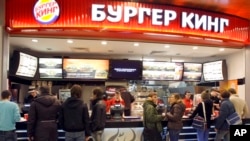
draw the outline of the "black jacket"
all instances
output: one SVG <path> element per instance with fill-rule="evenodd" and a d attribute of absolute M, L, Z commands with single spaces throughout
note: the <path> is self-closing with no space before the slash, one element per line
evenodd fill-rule
<path fill-rule="evenodd" d="M 88 109 L 87 105 L 83 103 L 83 101 L 78 98 L 72 97 L 70 97 L 64 102 L 61 109 L 59 118 L 59 122 L 62 127 L 63 130 L 67 132 L 76 132 L 85 131 L 86 136 L 90 136 L 91 134 L 90 130 L 89 129 L 89 121 L 90 123 Z"/>
<path fill-rule="evenodd" d="M 205 100 L 204 102 L 206 115 L 207 123 L 207 127 L 210 128 L 211 122 L 211 117 L 213 109 L 213 101 L 211 100 Z M 203 107 L 202 108 L 202 103 L 199 103 L 197 107 L 195 109 L 190 117 L 190 118 L 194 118 L 197 114 L 202 117 L 204 118 Z"/>
<path fill-rule="evenodd" d="M 56 137 L 57 131 L 57 126 L 56 122 L 58 118 L 58 114 L 60 110 L 61 106 L 60 101 L 58 100 L 54 97 L 48 94 L 44 94 L 39 97 L 35 99 L 34 100 L 31 104 L 29 112 L 29 116 L 27 124 L 27 128 L 28 136 L 31 137 L 35 137 L 35 140 L 39 140 L 38 136 L 44 136 L 49 138 L 53 138 L 50 136 Z M 53 128 L 53 132 L 52 130 Z"/>
<path fill-rule="evenodd" d="M 103 130 L 105 128 L 106 116 L 106 106 L 105 102 L 101 99 L 97 99 L 92 101 L 93 109 L 92 107 L 91 122 L 91 131 L 96 131 Z"/>

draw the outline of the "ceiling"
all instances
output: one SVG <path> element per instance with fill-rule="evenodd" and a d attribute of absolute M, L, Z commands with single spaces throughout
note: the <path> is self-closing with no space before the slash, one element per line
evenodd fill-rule
<path fill-rule="evenodd" d="M 14 37 L 10 36 L 10 45 L 12 50 L 16 49 L 23 50 L 30 52 L 34 52 L 40 55 L 48 55 L 65 56 L 87 58 L 112 58 L 135 59 L 153 59 L 161 61 L 171 61 L 175 60 L 194 61 L 206 61 L 210 58 L 215 57 L 222 56 L 234 53 L 242 49 L 229 48 L 225 46 L 225 50 L 223 51 L 219 51 L 220 48 L 224 48 L 223 46 L 218 47 L 214 46 L 203 46 L 179 44 L 154 43 L 146 42 L 124 41 L 114 40 L 105 42 L 108 44 L 104 45 L 101 42 L 105 40 L 94 39 L 90 40 L 75 39 L 71 39 L 74 43 L 67 43 L 68 37 L 60 38 L 39 38 L 38 36 L 34 37 Z M 229 14 L 238 16 L 250 20 L 250 0 L 168 0 L 130 0 L 132 1 L 153 3 L 160 4 L 170 4 L 192 8 L 201 9 Z M 39 42 L 32 42 L 32 39 L 35 39 Z M 139 46 L 134 46 L 134 43 L 139 43 Z M 198 49 L 193 49 L 194 46 L 198 47 Z M 169 47 L 164 47 L 167 45 Z"/>

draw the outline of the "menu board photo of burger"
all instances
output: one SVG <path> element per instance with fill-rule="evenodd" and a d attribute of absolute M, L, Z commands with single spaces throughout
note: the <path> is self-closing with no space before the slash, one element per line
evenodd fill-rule
<path fill-rule="evenodd" d="M 62 78 L 62 58 L 39 58 L 39 72 L 40 78 Z"/>
<path fill-rule="evenodd" d="M 202 73 L 202 63 L 189 63 L 185 62 L 184 65 L 183 81 L 201 81 Z"/>
<path fill-rule="evenodd" d="M 143 79 L 146 80 L 179 80 L 177 81 L 182 80 L 183 68 L 183 63 L 175 62 L 143 62 Z"/>
<path fill-rule="evenodd" d="M 64 58 L 63 61 L 63 77 L 66 78 L 85 79 L 107 79 L 108 77 L 109 64 L 109 60 L 105 60 L 89 59 L 69 59 Z"/>

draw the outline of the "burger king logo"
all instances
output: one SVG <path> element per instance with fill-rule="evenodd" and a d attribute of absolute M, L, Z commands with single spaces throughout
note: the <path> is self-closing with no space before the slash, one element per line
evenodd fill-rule
<path fill-rule="evenodd" d="M 33 11 L 34 16 L 36 20 L 40 23 L 45 24 L 50 24 L 54 22 L 58 19 L 60 10 L 58 3 L 54 0 L 38 0 L 35 5 Z"/>

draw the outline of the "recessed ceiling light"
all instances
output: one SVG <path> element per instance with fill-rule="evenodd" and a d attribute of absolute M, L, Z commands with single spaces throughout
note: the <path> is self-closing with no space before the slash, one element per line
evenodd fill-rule
<path fill-rule="evenodd" d="M 195 46 L 194 45 L 193 50 L 197 50 L 198 48 L 199 47 Z"/>
<path fill-rule="evenodd" d="M 139 43 L 134 43 L 134 46 L 139 46 Z"/>
<path fill-rule="evenodd" d="M 71 44 L 72 42 L 73 44 L 73 40 L 67 40 L 67 43 Z"/>
<path fill-rule="evenodd" d="M 101 44 L 103 45 L 107 45 L 107 41 L 102 41 Z"/>
<path fill-rule="evenodd" d="M 166 48 L 170 48 L 170 46 L 168 45 L 163 46 Z"/>
<path fill-rule="evenodd" d="M 38 42 L 38 40 L 36 39 L 32 39 L 32 42 Z"/>
<path fill-rule="evenodd" d="M 225 49 L 224 48 L 220 48 L 219 51 L 224 51 Z"/>

